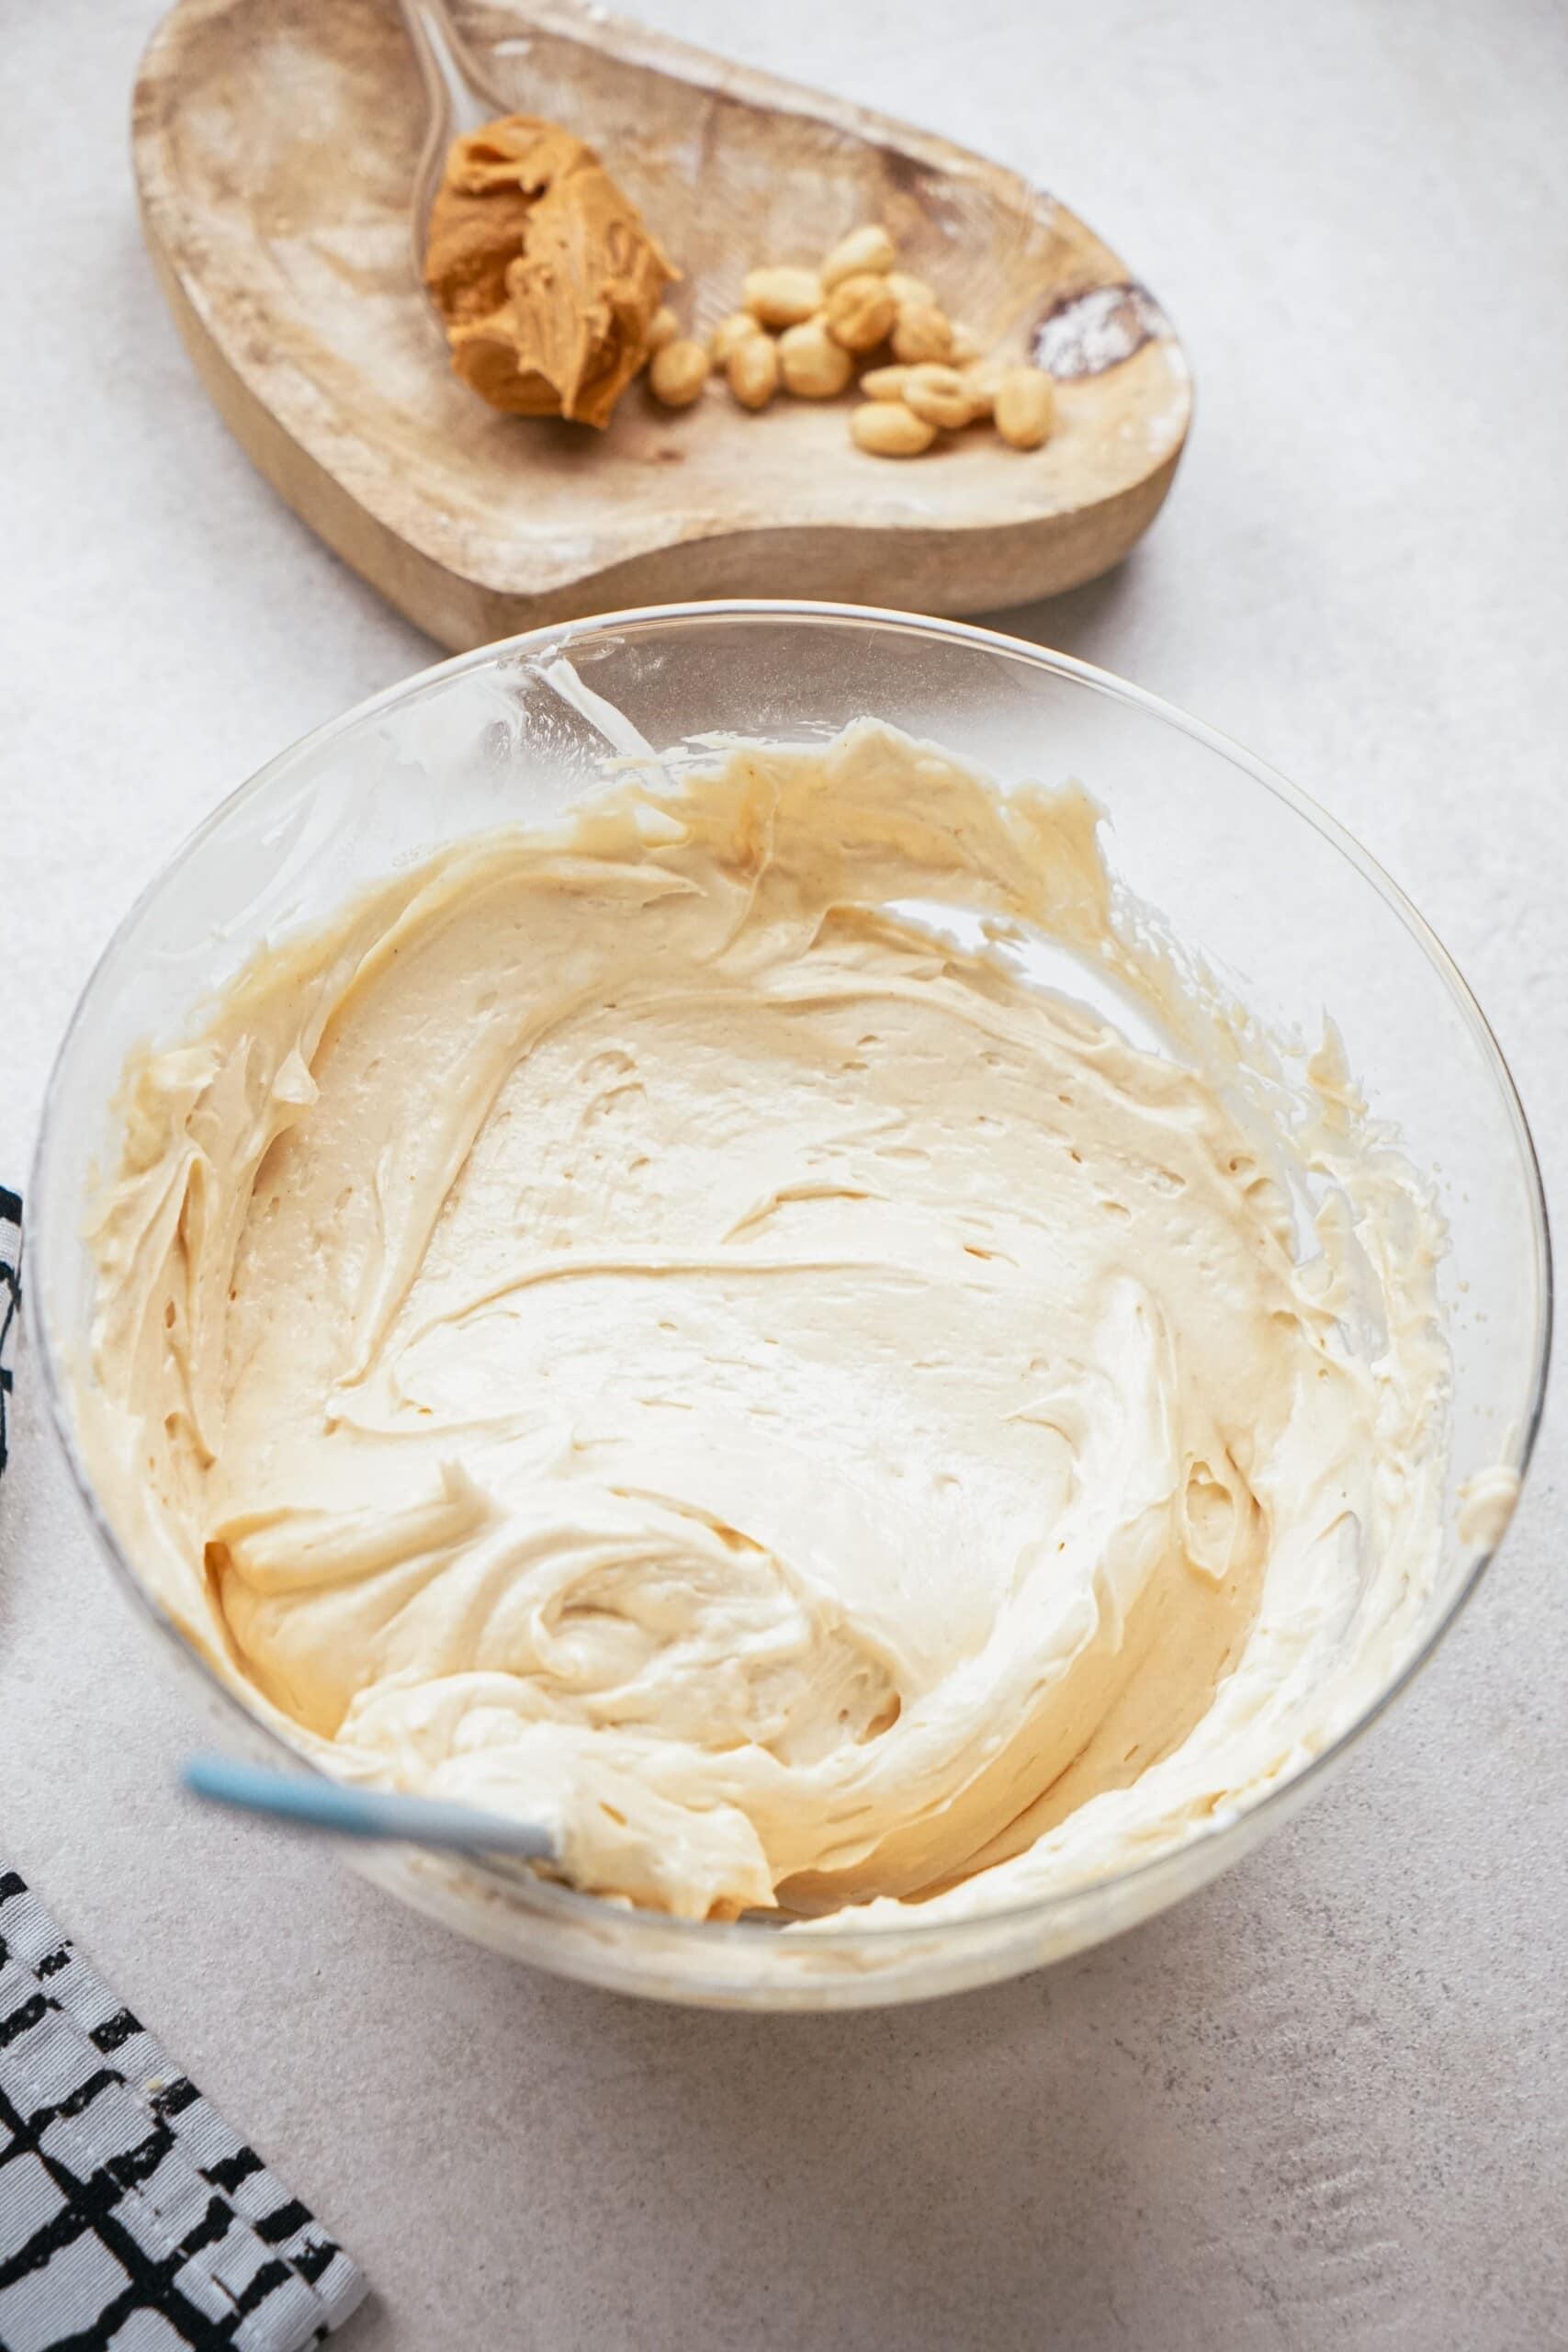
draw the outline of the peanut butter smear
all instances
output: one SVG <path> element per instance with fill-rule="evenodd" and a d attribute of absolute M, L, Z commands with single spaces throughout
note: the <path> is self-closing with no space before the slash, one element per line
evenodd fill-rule
<path fill-rule="evenodd" d="M 491 122 L 454 141 L 430 217 L 424 278 L 446 322 L 455 371 L 491 405 L 529 417 L 558 415 L 603 428 L 620 394 L 647 359 L 649 330 L 664 286 L 679 275 L 592 149 L 558 124 L 520 114 Z"/>
<path fill-rule="evenodd" d="M 1073 783 L 1004 791 L 940 749 L 866 720 L 821 745 L 732 744 L 609 781 L 560 821 L 457 842 L 254 959 L 186 1039 L 149 1048 L 125 1073 L 122 1151 L 97 1207 L 96 1323 L 80 1424 L 99 1497 L 139 1575 L 250 1708 L 331 1772 L 540 1821 L 578 1886 L 690 1917 L 782 1907 L 795 1934 L 849 1905 L 875 1925 L 1012 1905 L 1168 1850 L 1271 1786 L 1353 1721 L 1410 1653 L 1438 1564 L 1448 1363 L 1432 1278 L 1441 1231 L 1412 1169 L 1361 1106 L 1336 1041 L 1275 1048 L 1107 872 L 1094 803 Z"/>

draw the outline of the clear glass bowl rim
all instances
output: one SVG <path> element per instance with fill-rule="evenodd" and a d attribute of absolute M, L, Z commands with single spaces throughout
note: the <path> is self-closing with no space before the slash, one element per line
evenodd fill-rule
<path fill-rule="evenodd" d="M 299 737 L 220 800 L 165 861 L 116 926 L 85 984 L 53 1057 L 28 1183 L 31 1203 L 42 1204 L 57 1105 L 73 1041 L 103 967 L 147 906 L 200 843 L 276 775 L 367 721 L 465 672 L 570 649 L 597 636 L 688 623 L 712 625 L 749 618 L 920 635 L 974 647 L 1076 683 L 1175 729 L 1241 771 L 1334 846 L 1406 929 L 1446 989 L 1490 1068 L 1512 1128 L 1529 1198 L 1535 1272 L 1535 1333 L 1528 1407 L 1506 1464 L 1525 1480 L 1544 1408 L 1554 1306 L 1551 1235 L 1539 1159 L 1517 1086 L 1493 1031 L 1457 965 L 1412 901 L 1349 831 L 1305 793 L 1236 741 L 1154 694 L 1091 663 L 988 628 L 887 608 L 789 599 L 723 599 L 629 608 L 541 627 L 451 657 L 412 674 Z M 813 1925 L 810 1940 L 819 1948 L 860 1946 L 869 1934 L 886 1953 L 939 1939 L 951 1953 L 1007 1931 L 1037 1928 L 1093 1897 L 1142 1886 L 1158 1901 L 1157 1887 L 1207 1846 L 1216 1870 L 1224 1866 L 1217 1849 L 1247 1832 L 1260 1838 L 1272 1814 L 1287 1814 L 1326 1778 L 1427 1664 L 1475 1590 L 1496 1551 L 1480 1551 L 1416 1651 L 1337 1738 L 1258 1797 L 1174 1846 L 1124 1869 L 1023 1903 L 988 1908 L 964 1918 L 869 1928 L 863 1924 Z M 134 1571 L 104 1512 L 76 1441 L 69 1403 L 67 1368 L 41 1293 L 38 1249 L 24 1248 L 23 1283 L 28 1329 L 37 1335 L 49 1416 L 84 1509 L 108 1564 L 133 1603 L 206 1682 L 216 1702 L 296 1771 L 321 1770 L 242 1702 L 213 1667 L 193 1648 Z M 641 1910 L 473 1858 L 469 1865 L 511 1902 L 542 1918 L 615 1924 L 617 1938 L 647 1938 L 650 1959 L 671 1933 L 710 1949 L 720 1944 L 755 1949 L 760 1962 L 778 1938 L 775 1924 L 686 1920 Z M 36 1223 L 49 1213 L 36 1204 L 28 1213 Z"/>

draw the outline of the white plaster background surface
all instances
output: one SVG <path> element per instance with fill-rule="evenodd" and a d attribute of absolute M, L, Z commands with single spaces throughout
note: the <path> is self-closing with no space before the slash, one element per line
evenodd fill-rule
<path fill-rule="evenodd" d="M 1048 1975 L 919 2009 L 830 2020 L 747 2020 L 663 2011 L 528 1975 L 414 1920 L 308 1849 L 188 1814 L 171 1788 L 188 1723 L 95 1558 L 28 1397 L 24 1357 L 14 1466 L 0 1510 L 0 1841 L 144 2018 L 367 2264 L 379 2301 L 352 2331 L 356 2352 L 446 2352 L 446 2347 L 1043 2346 L 1228 2352 L 1245 2347 L 1544 2347 L 1567 2343 L 1568 1600 L 1564 1578 L 1564 1414 L 1552 1411 L 1526 1503 L 1492 1577 L 1437 1664 L 1321 1803 L 1231 1877 L 1149 1928 Z M 1568 1198 L 1568 16 L 1554 0 L 1257 6 L 1249 0 L 804 0 L 765 12 L 705 0 L 640 0 L 665 27 L 941 127 L 1056 187 L 1126 254 L 1179 321 L 1200 380 L 1197 430 L 1166 516 L 1122 574 L 1008 625 L 1128 673 L 1255 745 L 1348 822 L 1408 888 L 1469 974 L 1514 1064 L 1556 1198 Z M 8 0 L 0 397 L 0 1173 L 25 1170 L 49 1058 L 111 920 L 215 798 L 300 730 L 430 659 L 432 650 L 321 549 L 250 470 L 197 389 L 141 254 L 126 161 L 125 108 L 151 0 Z"/>

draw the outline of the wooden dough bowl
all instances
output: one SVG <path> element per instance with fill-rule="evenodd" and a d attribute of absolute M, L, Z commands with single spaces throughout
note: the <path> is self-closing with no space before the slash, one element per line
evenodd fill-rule
<path fill-rule="evenodd" d="M 1156 305 L 1075 215 L 1007 170 L 924 132 L 558 1 L 470 0 L 454 11 L 471 62 L 503 109 L 559 119 L 596 145 L 686 275 L 672 299 L 699 335 L 737 304 L 742 271 L 757 261 L 813 261 L 852 226 L 881 219 L 899 241 L 901 260 L 989 345 L 1041 358 L 1058 378 L 1059 428 L 1043 451 L 1016 453 L 982 425 L 917 460 L 880 460 L 851 445 L 845 399 L 742 412 L 716 382 L 690 411 L 666 413 L 636 383 L 605 432 L 491 413 L 454 377 L 411 265 L 410 198 L 426 119 L 417 68 L 391 0 L 178 0 L 150 42 L 134 96 L 133 155 L 148 244 L 184 340 L 222 416 L 267 480 L 321 537 L 400 610 L 449 648 L 463 649 L 547 622 L 637 604 L 746 594 L 808 596 L 961 614 L 1050 595 L 1100 574 L 1125 555 L 1163 503 L 1188 430 L 1191 390 L 1183 354 Z"/>

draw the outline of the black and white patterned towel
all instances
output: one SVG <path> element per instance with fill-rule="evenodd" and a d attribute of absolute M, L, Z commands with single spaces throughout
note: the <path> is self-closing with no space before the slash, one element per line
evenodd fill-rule
<path fill-rule="evenodd" d="M 7 1458 L 7 1412 L 12 1385 L 9 1348 L 20 1306 L 21 1200 L 15 1193 L 0 1185 L 0 1475 L 4 1474 Z"/>
<path fill-rule="evenodd" d="M 0 1859 L 0 2352 L 294 2352 L 322 2338 L 361 2302 L 366 2284 L 353 2262 L 233 2132 L 63 1935 L 23 1880 Z M 6 1462 L 6 1344 L 17 1315 L 21 1204 L 0 1187 L 0 1471 Z"/>

